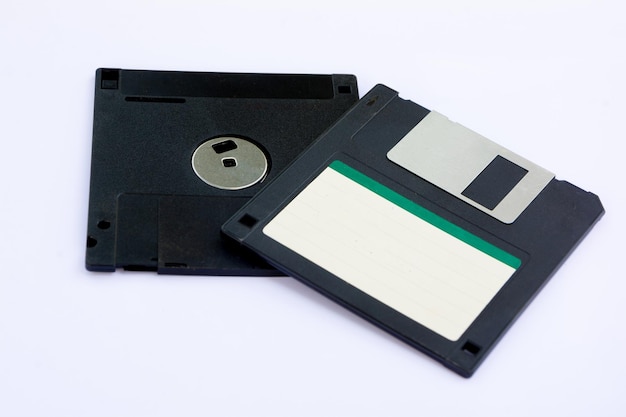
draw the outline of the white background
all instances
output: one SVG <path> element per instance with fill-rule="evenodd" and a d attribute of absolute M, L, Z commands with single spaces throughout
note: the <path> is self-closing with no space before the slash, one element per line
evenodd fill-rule
<path fill-rule="evenodd" d="M 534 415 L 623 416 L 626 411 L 626 277 L 623 264 L 626 206 L 624 196 L 624 119 L 626 112 L 626 8 L 621 1 L 520 1 L 422 2 L 370 1 L 256 2 L 74 1 L 36 2 L 5 0 L 0 4 L 0 217 L 0 416 L 411 416 L 530 416 Z M 361 96 L 377 83 L 384 83 L 411 100 L 442 113 L 601 197 L 607 213 L 497 346 L 472 379 L 464 379 L 289 278 L 243 278 L 159 276 L 149 273 L 92 274 L 83 269 L 88 199 L 94 78 L 96 67 L 208 71 L 314 73 L 352 73 L 358 76 Z"/>

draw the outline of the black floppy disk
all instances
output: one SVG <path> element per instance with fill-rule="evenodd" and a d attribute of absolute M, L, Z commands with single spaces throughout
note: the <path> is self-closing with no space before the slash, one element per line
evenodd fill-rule
<path fill-rule="evenodd" d="M 569 183 L 555 179 L 555 175 L 440 114 L 401 98 L 392 89 L 379 84 L 327 131 L 273 182 L 242 207 L 222 228 L 226 234 L 254 251 L 285 273 L 296 278 L 464 376 L 469 377 L 522 310 L 597 221 L 604 211 L 598 197 Z"/>
<path fill-rule="evenodd" d="M 86 264 L 87 269 L 95 271 L 113 271 L 118 268 L 180 274 L 246 275 L 272 275 L 281 274 L 253 253 L 231 245 L 220 233 L 220 226 L 249 198 L 276 175 L 353 104 L 358 100 L 356 77 L 349 75 L 306 75 L 173 72 L 108 69 L 97 69 L 95 84 L 95 100 Z"/>

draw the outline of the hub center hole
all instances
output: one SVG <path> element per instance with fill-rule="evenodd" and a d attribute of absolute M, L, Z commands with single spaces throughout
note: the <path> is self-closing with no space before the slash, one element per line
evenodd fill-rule
<path fill-rule="evenodd" d="M 231 157 L 227 158 L 223 158 L 222 161 L 224 167 L 228 168 L 237 166 L 237 160 L 234 158 Z"/>

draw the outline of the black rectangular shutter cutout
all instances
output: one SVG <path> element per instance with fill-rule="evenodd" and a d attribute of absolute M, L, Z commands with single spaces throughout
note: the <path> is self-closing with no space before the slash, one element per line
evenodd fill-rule
<path fill-rule="evenodd" d="M 504 198 L 519 182 L 529 171 L 508 160 L 503 157 L 498 155 L 488 165 L 465 189 L 461 194 L 465 196 L 488 209 L 493 210 Z"/>

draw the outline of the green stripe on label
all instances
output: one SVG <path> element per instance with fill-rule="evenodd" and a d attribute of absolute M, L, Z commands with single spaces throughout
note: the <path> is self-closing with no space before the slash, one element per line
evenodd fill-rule
<path fill-rule="evenodd" d="M 368 189 L 399 207 L 416 216 L 454 237 L 509 266 L 515 269 L 519 268 L 521 264 L 520 259 L 486 241 L 462 228 L 454 224 L 414 202 L 392 190 L 357 170 L 338 160 L 334 160 L 330 165 L 330 168 Z"/>

